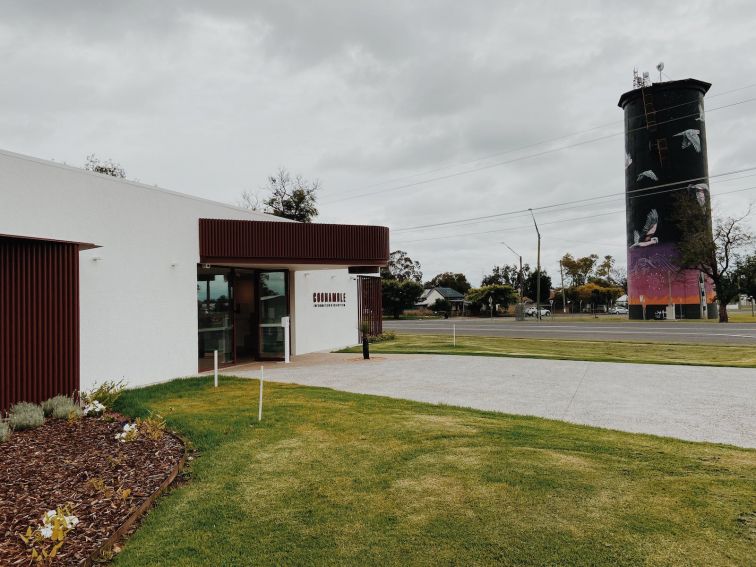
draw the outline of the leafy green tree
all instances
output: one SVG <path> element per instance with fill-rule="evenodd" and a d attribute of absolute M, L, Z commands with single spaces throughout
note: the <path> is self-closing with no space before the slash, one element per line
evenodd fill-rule
<path fill-rule="evenodd" d="M 417 282 L 422 282 L 422 272 L 420 263 L 411 259 L 405 251 L 401 250 L 391 251 L 387 267 L 381 269 L 381 277 L 385 280 L 395 279 L 401 281 L 411 280 Z"/>
<path fill-rule="evenodd" d="M 452 304 L 447 300 L 443 298 L 439 298 L 428 308 L 435 313 L 450 313 L 452 310 Z"/>
<path fill-rule="evenodd" d="M 529 274 L 524 283 L 524 294 L 535 302 L 536 301 L 538 274 L 534 271 Z M 541 269 L 541 286 L 540 290 L 541 292 L 540 303 L 544 305 L 548 304 L 552 282 L 551 279 L 545 271 Z"/>
<path fill-rule="evenodd" d="M 435 277 L 425 283 L 424 288 L 429 289 L 436 287 L 448 287 L 464 294 L 472 287 L 463 273 L 444 272 L 435 276 Z"/>
<path fill-rule="evenodd" d="M 483 277 L 481 284 L 482 286 L 491 285 L 509 285 L 516 289 L 519 289 L 519 264 L 511 264 L 513 265 L 494 266 L 491 273 Z M 529 264 L 523 264 L 523 278 L 527 278 L 531 270 Z"/>
<path fill-rule="evenodd" d="M 466 295 L 466 300 L 472 304 L 474 312 L 479 312 L 484 306 L 487 310 L 489 303 L 489 297 L 494 305 L 498 305 L 505 309 L 516 300 L 516 293 L 511 285 L 503 285 L 495 284 L 493 285 L 488 285 L 477 288 L 470 289 Z"/>
<path fill-rule="evenodd" d="M 421 284 L 412 280 L 385 279 L 382 283 L 382 288 L 383 306 L 384 310 L 392 315 L 394 319 L 398 318 L 404 310 L 413 307 L 421 296 L 423 289 Z"/>
<path fill-rule="evenodd" d="M 598 255 L 594 254 L 580 258 L 574 258 L 570 253 L 566 253 L 561 260 L 562 267 L 565 275 L 568 279 L 570 286 L 577 286 L 585 284 L 591 275 L 598 260 Z"/>
<path fill-rule="evenodd" d="M 262 189 L 270 195 L 263 199 L 264 212 L 280 217 L 306 223 L 310 223 L 318 214 L 316 203 L 317 199 L 317 192 L 322 188 L 318 180 L 310 182 L 299 175 L 293 178 L 286 168 L 280 168 L 275 175 L 269 177 L 267 186 Z M 241 195 L 240 206 L 254 210 L 260 209 L 258 196 L 245 190 Z"/>
<path fill-rule="evenodd" d="M 752 254 L 741 261 L 736 270 L 741 293 L 746 293 L 749 297 L 756 298 L 756 254 Z"/>

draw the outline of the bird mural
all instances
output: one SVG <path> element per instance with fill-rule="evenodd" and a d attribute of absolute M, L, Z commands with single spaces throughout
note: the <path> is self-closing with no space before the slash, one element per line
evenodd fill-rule
<path fill-rule="evenodd" d="M 674 137 L 682 136 L 682 141 L 681 148 L 685 149 L 689 147 L 693 147 L 697 153 L 701 153 L 701 147 L 700 130 L 694 129 L 688 129 L 674 135 Z"/>
<path fill-rule="evenodd" d="M 654 170 L 648 170 L 641 172 L 637 177 L 636 182 L 640 182 L 643 178 L 647 178 L 653 181 L 658 181 L 658 177 L 657 176 L 653 171 Z"/>
<path fill-rule="evenodd" d="M 632 248 L 645 247 L 658 244 L 659 240 L 655 235 L 658 226 L 659 216 L 656 209 L 652 209 L 648 214 L 641 234 L 636 230 L 633 231 L 633 237 L 634 243 L 629 247 Z"/>
<path fill-rule="evenodd" d="M 694 191 L 696 199 L 700 206 L 705 209 L 708 198 L 709 187 L 707 183 L 689 184 L 688 188 Z"/>
<path fill-rule="evenodd" d="M 699 117 L 695 119 L 697 120 L 695 121 L 703 122 L 705 121 L 705 117 L 704 108 L 702 103 L 699 103 Z"/>

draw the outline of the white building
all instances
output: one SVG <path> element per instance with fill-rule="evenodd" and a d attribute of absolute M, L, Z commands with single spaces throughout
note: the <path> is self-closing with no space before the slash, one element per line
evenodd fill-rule
<path fill-rule="evenodd" d="M 281 318 L 290 316 L 290 353 L 296 355 L 358 343 L 358 309 L 380 323 L 380 292 L 375 293 L 375 277 L 388 258 L 388 228 L 373 226 L 302 224 L 216 202 L 0 150 L 0 342 L 0 411 L 16 400 L 37 401 L 49 394 L 84 389 L 102 380 L 125 378 L 132 387 L 211 369 L 213 352 L 218 349 L 221 365 L 282 358 L 285 341 Z"/>

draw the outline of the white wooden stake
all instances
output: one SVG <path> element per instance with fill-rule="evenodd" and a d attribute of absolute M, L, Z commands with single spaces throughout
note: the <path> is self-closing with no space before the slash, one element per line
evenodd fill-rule
<path fill-rule="evenodd" d="M 261 364 L 260 373 L 260 386 L 259 393 L 258 416 L 258 421 L 261 421 L 262 417 L 263 392 L 264 369 Z"/>
<path fill-rule="evenodd" d="M 214 350 L 214 387 L 217 388 L 218 386 L 218 350 Z"/>
<path fill-rule="evenodd" d="M 456 347 L 456 326 L 457 325 L 453 324 L 453 346 Z"/>

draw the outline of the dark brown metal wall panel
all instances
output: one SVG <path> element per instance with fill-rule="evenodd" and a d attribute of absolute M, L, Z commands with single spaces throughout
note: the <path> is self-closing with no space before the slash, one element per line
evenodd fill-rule
<path fill-rule="evenodd" d="M 389 252 L 389 228 L 378 226 L 348 225 L 214 219 L 199 219 L 200 255 L 202 262 L 246 262 L 295 263 L 382 266 L 388 262 Z"/>
<path fill-rule="evenodd" d="M 10 405 L 19 401 L 39 402 L 57 394 L 71 394 L 79 389 L 79 244 L 26 239 L 0 237 L 0 411 L 6 411 Z"/>
<path fill-rule="evenodd" d="M 378 277 L 358 276 L 358 311 L 360 319 L 360 327 L 364 324 L 369 325 L 369 335 L 374 336 L 382 334 L 382 290 L 381 279 Z"/>

